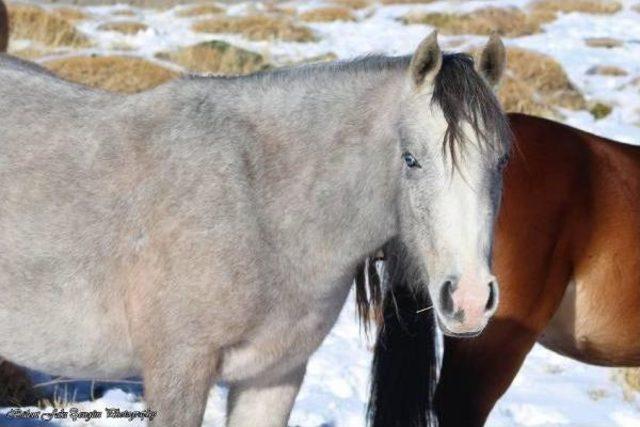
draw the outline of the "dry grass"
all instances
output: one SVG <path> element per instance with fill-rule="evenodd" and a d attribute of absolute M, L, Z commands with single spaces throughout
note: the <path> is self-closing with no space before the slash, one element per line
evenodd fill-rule
<path fill-rule="evenodd" d="M 507 48 L 507 72 L 498 89 L 498 95 L 505 110 L 511 112 L 519 112 L 553 118 L 561 118 L 555 107 L 560 107 L 577 110 L 586 108 L 586 102 L 583 96 L 571 83 L 561 65 L 551 57 L 532 51 L 519 48 Z"/>
<path fill-rule="evenodd" d="M 30 46 L 16 50 L 14 45 L 9 46 L 8 52 L 12 55 L 22 59 L 29 60 L 35 60 L 45 56 L 60 52 L 53 49 L 48 49 L 41 47 Z"/>
<path fill-rule="evenodd" d="M 313 9 L 300 14 L 300 20 L 307 22 L 322 22 L 345 21 L 355 21 L 356 18 L 351 9 L 339 6 L 334 6 L 330 7 L 325 7 Z"/>
<path fill-rule="evenodd" d="M 495 31 L 504 36 L 515 37 L 532 34 L 541 31 L 541 24 L 549 20 L 549 15 L 541 14 L 527 14 L 516 8 L 502 8 L 489 7 L 463 14 L 434 12 L 430 13 L 419 13 L 411 12 L 400 19 L 406 24 L 426 24 L 438 28 L 442 33 L 451 35 L 470 34 L 488 35 Z"/>
<path fill-rule="evenodd" d="M 619 67 L 610 65 L 597 65 L 588 69 L 586 73 L 589 75 L 594 75 L 615 76 L 624 76 L 629 75 L 627 71 Z"/>
<path fill-rule="evenodd" d="M 436 0 L 380 0 L 381 3 L 389 5 L 390 4 L 425 4 L 434 2 Z"/>
<path fill-rule="evenodd" d="M 341 6 L 351 8 L 349 9 L 358 10 L 363 9 L 371 5 L 371 1 L 367 0 L 332 0 L 331 3 Z"/>
<path fill-rule="evenodd" d="M 601 119 L 608 116 L 612 112 L 613 108 L 611 105 L 600 102 L 596 102 L 589 106 L 589 111 L 596 120 Z"/>
<path fill-rule="evenodd" d="M 307 42 L 315 40 L 315 36 L 311 29 L 306 27 L 294 24 L 290 18 L 262 15 L 251 15 L 242 17 L 232 17 L 226 16 L 213 18 L 198 22 L 193 25 L 193 30 L 198 32 L 217 33 L 233 33 L 240 34 L 252 40 L 267 40 L 278 39 L 286 41 Z"/>
<path fill-rule="evenodd" d="M 194 72 L 227 75 L 247 74 L 265 69 L 270 66 L 261 54 L 235 47 L 223 41 L 208 41 L 173 52 L 159 54 L 158 57 L 172 61 Z"/>
<path fill-rule="evenodd" d="M 301 65 L 317 63 L 333 61 L 337 60 L 338 56 L 332 52 L 328 52 L 328 53 L 306 58 L 299 61 L 291 61 L 282 65 L 291 66 L 297 66 Z"/>
<path fill-rule="evenodd" d="M 612 14 L 621 10 L 622 6 L 620 3 L 614 0 L 537 0 L 531 5 L 534 10 L 543 10 L 549 12 L 561 12 L 565 13 L 574 12 L 578 12 L 594 14 Z"/>
<path fill-rule="evenodd" d="M 635 397 L 640 393 L 640 368 L 619 368 L 615 370 L 614 379 L 622 386 L 624 395 L 627 400 L 633 401 Z"/>
<path fill-rule="evenodd" d="M 191 17 L 205 15 L 216 14 L 225 12 L 224 8 L 214 4 L 201 4 L 194 6 L 190 7 L 181 10 L 176 13 L 177 16 L 184 17 Z"/>
<path fill-rule="evenodd" d="M 70 7 L 59 7 L 51 11 L 55 14 L 69 22 L 74 22 L 82 20 L 89 18 L 85 13 L 78 9 Z"/>
<path fill-rule="evenodd" d="M 115 22 L 109 22 L 101 24 L 98 28 L 98 30 L 119 32 L 120 33 L 129 35 L 136 34 L 141 31 L 145 31 L 149 27 L 144 24 L 139 22 L 129 21 L 117 21 Z"/>
<path fill-rule="evenodd" d="M 585 44 L 590 47 L 599 48 L 611 48 L 618 47 L 623 45 L 623 41 L 614 38 L 606 37 L 598 37 L 594 38 L 585 38 Z"/>
<path fill-rule="evenodd" d="M 147 90 L 176 77 L 178 73 L 139 58 L 119 56 L 79 56 L 44 62 L 44 66 L 65 79 L 90 86 L 116 92 L 133 93 Z"/>
<path fill-rule="evenodd" d="M 71 22 L 55 13 L 49 12 L 37 6 L 20 4 L 14 4 L 9 7 L 9 14 L 10 28 L 11 32 L 10 37 L 16 39 L 27 39 L 48 46 L 59 46 L 86 47 L 90 45 L 89 39 L 75 28 Z"/>
<path fill-rule="evenodd" d="M 122 16 L 131 17 L 136 16 L 136 13 L 131 10 L 125 9 L 121 9 L 123 10 L 117 10 L 112 12 L 111 14 L 114 16 Z"/>
<path fill-rule="evenodd" d="M 639 13 L 640 13 L 640 4 L 635 4 L 637 5 L 633 5 L 631 9 Z"/>

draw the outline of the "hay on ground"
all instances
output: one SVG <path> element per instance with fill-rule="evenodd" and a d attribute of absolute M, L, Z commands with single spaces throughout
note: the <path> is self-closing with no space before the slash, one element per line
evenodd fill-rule
<path fill-rule="evenodd" d="M 628 72 L 620 67 L 609 65 L 596 65 L 589 68 L 586 73 L 589 75 L 594 75 L 615 76 L 624 76 L 628 75 Z"/>
<path fill-rule="evenodd" d="M 433 2 L 437 0 L 381 0 L 381 3 L 389 5 L 394 4 L 425 4 Z"/>
<path fill-rule="evenodd" d="M 127 9 L 120 9 L 122 10 L 117 10 L 112 12 L 111 14 L 114 16 L 122 16 L 131 17 L 136 16 L 136 13 L 134 11 Z"/>
<path fill-rule="evenodd" d="M 72 23 L 55 13 L 46 11 L 38 6 L 19 4 L 14 4 L 9 7 L 10 37 L 14 39 L 27 39 L 48 46 L 55 46 L 86 47 L 90 45 L 89 39 L 74 27 Z"/>
<path fill-rule="evenodd" d="M 600 102 L 595 102 L 589 107 L 589 111 L 596 120 L 601 119 L 608 116 L 612 112 L 613 108 L 611 105 Z"/>
<path fill-rule="evenodd" d="M 551 57 L 534 51 L 518 48 L 507 48 L 507 68 L 510 74 L 515 78 L 530 85 L 543 102 L 549 105 L 576 110 L 586 108 L 586 103 L 584 97 L 580 92 L 570 81 L 562 66 Z"/>
<path fill-rule="evenodd" d="M 217 5 L 213 4 L 201 4 L 199 5 L 193 6 L 177 11 L 175 15 L 182 17 L 191 17 L 214 14 L 224 13 L 225 9 Z"/>
<path fill-rule="evenodd" d="M 534 10 L 544 10 L 548 12 L 561 12 L 566 13 L 573 12 L 577 12 L 593 14 L 612 14 L 621 10 L 622 6 L 618 1 L 612 0 L 538 0 L 531 4 L 531 6 Z"/>
<path fill-rule="evenodd" d="M 128 35 L 138 34 L 137 33 L 148 29 L 147 25 L 139 22 L 131 21 L 116 21 L 114 22 L 108 22 L 101 24 L 98 28 L 98 30 L 107 31 L 112 31 L 117 32 Z"/>
<path fill-rule="evenodd" d="M 615 372 L 614 377 L 617 382 L 622 386 L 624 396 L 628 401 L 633 401 L 640 391 L 640 368 L 618 368 Z"/>
<path fill-rule="evenodd" d="M 351 9 L 339 6 L 334 6 L 330 7 L 324 7 L 312 9 L 300 14 L 300 20 L 307 22 L 322 22 L 345 21 L 355 21 L 356 18 Z"/>
<path fill-rule="evenodd" d="M 367 0 L 331 0 L 331 3 L 341 6 L 351 8 L 349 9 L 358 10 L 363 9 L 371 5 L 371 1 Z"/>
<path fill-rule="evenodd" d="M 216 33 L 233 33 L 240 34 L 252 40 L 267 40 L 278 39 L 286 41 L 304 42 L 315 41 L 315 36 L 311 29 L 293 23 L 289 18 L 264 15 L 252 15 L 243 17 L 231 16 L 227 16 L 212 18 L 198 22 L 193 25 L 193 30 L 197 32 Z"/>
<path fill-rule="evenodd" d="M 70 7 L 58 7 L 60 8 L 53 9 L 52 12 L 57 15 L 69 22 L 74 22 L 87 19 L 89 17 L 84 12 L 78 9 Z"/>
<path fill-rule="evenodd" d="M 619 47 L 623 45 L 623 41 L 614 38 L 606 37 L 598 37 L 594 38 L 586 38 L 585 41 L 586 45 L 590 47 L 601 48 L 610 48 Z"/>
<path fill-rule="evenodd" d="M 429 13 L 411 12 L 400 19 L 406 24 L 426 24 L 437 28 L 444 34 L 454 35 L 469 34 L 489 35 L 495 31 L 504 36 L 515 37 L 541 32 L 541 24 L 548 21 L 549 16 L 540 14 L 527 14 L 516 8 L 505 8 L 487 7 L 471 12 L 462 14 L 433 12 Z"/>
<path fill-rule="evenodd" d="M 498 96 L 505 110 L 509 112 L 518 112 L 557 119 L 562 117 L 556 107 L 578 110 L 586 108 L 586 102 L 583 96 L 569 80 L 567 75 L 561 65 L 551 57 L 537 52 L 520 48 L 510 47 L 507 50 L 507 70 L 498 88 Z M 471 53 L 477 57 L 479 50 L 477 49 Z"/>
<path fill-rule="evenodd" d="M 263 56 L 257 53 L 246 50 L 233 46 L 226 42 L 222 41 L 211 41 L 184 48 L 174 52 L 162 53 L 158 55 L 159 58 L 172 61 L 194 72 L 203 73 L 208 73 L 220 75 L 230 75 L 247 74 L 266 69 L 269 65 Z"/>
<path fill-rule="evenodd" d="M 79 56 L 49 61 L 41 64 L 65 79 L 90 86 L 110 91 L 129 93 L 139 92 L 152 88 L 178 76 L 178 73 L 140 58 L 119 56 Z"/>

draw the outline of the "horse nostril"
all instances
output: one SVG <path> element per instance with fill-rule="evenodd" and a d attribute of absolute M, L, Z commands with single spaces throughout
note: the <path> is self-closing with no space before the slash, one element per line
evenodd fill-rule
<path fill-rule="evenodd" d="M 455 289 L 454 285 L 451 280 L 447 280 L 441 287 L 440 296 L 440 304 L 443 315 L 452 315 L 454 311 L 454 304 L 452 294 Z"/>
<path fill-rule="evenodd" d="M 496 284 L 493 280 L 488 284 L 489 288 L 489 295 L 485 308 L 485 312 L 491 312 L 496 308 L 497 300 L 497 289 Z"/>

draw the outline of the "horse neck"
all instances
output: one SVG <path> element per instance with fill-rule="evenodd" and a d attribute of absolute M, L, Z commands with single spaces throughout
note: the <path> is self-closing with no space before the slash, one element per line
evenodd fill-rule
<path fill-rule="evenodd" d="M 350 268 L 397 233 L 396 199 L 400 156 L 397 131 L 397 119 L 404 82 L 403 74 L 396 69 L 365 73 L 321 74 L 308 81 L 296 80 L 257 91 L 263 94 L 259 99 L 253 99 L 250 107 L 242 107 L 245 112 L 249 109 L 257 134 L 251 156 L 257 171 L 253 183 L 261 213 L 272 232 L 270 236 L 290 259 L 299 259 L 301 254 L 314 265 Z"/>

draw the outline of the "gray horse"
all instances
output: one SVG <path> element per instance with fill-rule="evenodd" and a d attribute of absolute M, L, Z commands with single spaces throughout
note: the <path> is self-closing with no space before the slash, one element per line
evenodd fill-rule
<path fill-rule="evenodd" d="M 509 148 L 508 125 L 491 89 L 504 69 L 504 47 L 497 37 L 490 40 L 476 69 L 467 55 L 440 53 L 435 32 L 421 43 L 412 57 L 368 57 L 350 62 L 308 66 L 234 78 L 186 78 L 138 95 L 124 96 L 94 90 L 60 80 L 34 66 L 5 56 L 0 59 L 0 356 L 18 364 L 49 373 L 74 377 L 111 378 L 142 375 L 148 407 L 157 412 L 156 426 L 200 426 L 210 386 L 217 381 L 229 383 L 228 426 L 285 426 L 310 358 L 333 325 L 349 291 L 359 263 L 391 239 L 397 238 L 433 299 L 442 327 L 450 334 L 479 333 L 495 309 L 498 289 L 489 267 L 492 229 L 501 189 L 500 165 Z"/>

